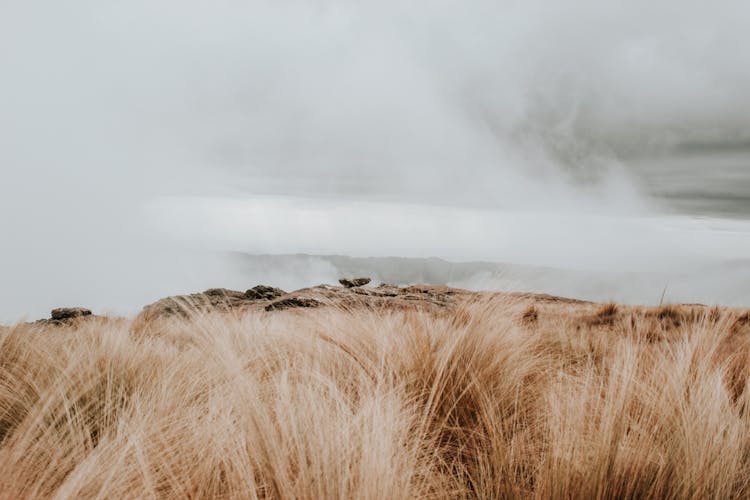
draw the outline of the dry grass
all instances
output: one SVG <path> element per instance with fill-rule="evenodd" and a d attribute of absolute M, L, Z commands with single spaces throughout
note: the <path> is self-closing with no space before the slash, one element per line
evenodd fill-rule
<path fill-rule="evenodd" d="M 750 496 L 750 422 L 747 384 L 750 341 L 742 328 L 748 317 L 724 310 L 669 306 L 653 310 L 628 309 L 610 304 L 581 311 L 570 304 L 549 308 L 507 301 L 468 305 L 450 314 L 435 315 L 405 311 L 345 311 L 326 309 L 233 316 L 214 314 L 144 325 L 121 320 L 91 320 L 69 329 L 41 329 L 27 324 L 0 331 L 0 495 L 4 498 L 515 498 L 726 498 Z"/>

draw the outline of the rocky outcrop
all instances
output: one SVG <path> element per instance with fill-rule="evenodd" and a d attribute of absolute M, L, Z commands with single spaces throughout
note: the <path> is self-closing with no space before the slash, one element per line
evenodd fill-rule
<path fill-rule="evenodd" d="M 724 317 L 732 333 L 750 334 L 750 311 L 724 309 L 688 304 L 650 307 L 602 304 L 541 294 L 497 292 L 476 292 L 442 286 L 420 285 L 402 287 L 388 284 L 373 286 L 343 286 L 324 284 L 287 293 L 279 288 L 261 285 L 242 291 L 220 288 L 212 288 L 199 293 L 164 298 L 145 307 L 131 325 L 131 331 L 135 333 L 160 332 L 160 320 L 174 318 L 192 319 L 197 315 L 208 313 L 255 314 L 293 314 L 314 309 L 336 308 L 351 311 L 364 309 L 380 312 L 411 310 L 449 316 L 466 325 L 471 319 L 465 306 L 476 304 L 503 308 L 524 328 L 557 328 L 561 321 L 573 323 L 577 329 L 633 334 L 634 330 L 648 332 L 647 342 L 657 342 L 679 335 L 685 325 L 708 321 L 715 322 Z M 104 323 L 112 319 L 94 315 L 88 309 L 77 307 L 53 309 L 50 318 L 26 324 L 35 327 L 71 328 L 83 324 L 96 325 L 95 318 Z"/>
<path fill-rule="evenodd" d="M 88 309 L 80 307 L 66 307 L 64 308 L 56 308 L 51 311 L 51 319 L 56 320 L 61 320 L 75 318 L 79 317 L 88 316 L 93 313 Z"/>
<path fill-rule="evenodd" d="M 282 290 L 278 288 L 262 285 L 259 285 L 247 290 L 244 294 L 246 298 L 256 300 L 272 300 L 276 298 L 280 297 L 286 293 Z"/>
<path fill-rule="evenodd" d="M 233 298 L 234 299 L 244 299 L 246 295 L 242 292 L 232 290 L 223 288 L 212 288 L 204 291 L 202 295 L 209 297 L 217 297 L 221 299 Z"/>
<path fill-rule="evenodd" d="M 186 295 L 167 297 L 144 307 L 140 317 L 148 320 L 159 317 L 179 316 L 186 318 L 197 312 L 232 311 L 251 309 L 257 306 L 287 295 L 285 291 L 278 288 L 262 285 L 258 285 L 243 292 L 224 288 L 214 288 L 208 289 L 203 292 Z"/>
<path fill-rule="evenodd" d="M 258 285 L 243 292 L 220 288 L 212 288 L 200 293 L 179 296 L 167 297 L 145 307 L 138 319 L 148 321 L 162 317 L 180 317 L 187 318 L 196 313 L 214 312 L 277 311 L 301 308 L 312 308 L 324 306 L 339 306 L 349 308 L 366 308 L 370 309 L 383 308 L 443 308 L 453 306 L 458 295 L 471 293 L 442 286 L 417 286 L 401 287 L 385 284 L 374 287 L 363 287 L 371 280 L 368 278 L 341 279 L 347 283 L 342 286 L 321 285 L 288 293 L 278 288 L 262 285 Z"/>
<path fill-rule="evenodd" d="M 80 321 L 98 317 L 98 316 L 93 315 L 91 310 L 81 307 L 62 307 L 53 309 L 50 314 L 50 318 L 42 319 L 33 322 L 33 324 L 41 326 L 56 326 L 77 325 Z"/>
<path fill-rule="evenodd" d="M 339 283 L 346 288 L 351 288 L 360 287 L 366 285 L 370 283 L 371 279 L 366 277 L 362 277 L 360 278 L 345 278 L 339 279 Z"/>
<path fill-rule="evenodd" d="M 264 307 L 265 311 L 270 311 L 294 308 L 300 308 L 317 307 L 321 305 L 321 302 L 311 298 L 299 297 L 290 297 L 284 298 L 272 302 Z"/>

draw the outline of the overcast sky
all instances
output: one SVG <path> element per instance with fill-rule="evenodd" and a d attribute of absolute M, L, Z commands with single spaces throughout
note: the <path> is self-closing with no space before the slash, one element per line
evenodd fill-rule
<path fill-rule="evenodd" d="M 289 253 L 319 249 L 350 253 L 434 255 L 458 259 L 535 255 L 535 264 L 568 262 L 552 258 L 555 244 L 580 261 L 590 260 L 583 252 L 606 234 L 579 222 L 592 214 L 616 221 L 659 217 L 661 208 L 645 197 L 629 165 L 633 158 L 662 154 L 683 143 L 729 146 L 750 144 L 750 38 L 747 34 L 748 2 L 608 1 L 433 1 L 166 1 L 2 0 L 0 12 L 0 321 L 68 302 L 117 309 L 167 294 L 235 279 L 224 263 L 208 252 L 218 249 Z M 608 231 L 608 245 L 592 245 L 592 259 L 606 264 L 622 233 L 639 253 L 636 262 L 648 263 L 650 243 L 693 241 L 664 235 L 645 222 L 644 231 Z M 700 239 L 708 254 L 735 256 L 745 243 Z M 299 237 L 299 220 L 308 229 L 320 229 L 320 243 L 312 230 Z M 340 222 L 353 212 L 363 224 Z M 473 227 L 457 242 L 455 228 Z M 510 238 L 527 238 L 529 243 L 509 245 Z"/>

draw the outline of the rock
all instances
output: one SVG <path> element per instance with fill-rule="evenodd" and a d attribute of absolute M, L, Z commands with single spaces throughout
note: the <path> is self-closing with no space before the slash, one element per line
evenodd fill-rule
<path fill-rule="evenodd" d="M 361 307 L 371 309 L 429 309 L 436 310 L 453 307 L 462 300 L 463 295 L 470 292 L 439 286 L 420 285 L 402 288 L 394 285 L 383 285 L 376 287 L 363 287 L 371 280 L 368 278 L 340 279 L 342 286 L 321 285 L 288 293 L 278 288 L 262 285 L 256 286 L 244 292 L 219 288 L 208 289 L 201 293 L 169 297 L 160 300 L 144 307 L 135 321 L 136 329 L 143 328 L 157 318 L 178 317 L 189 320 L 194 313 L 231 312 L 237 314 L 243 314 L 255 311 L 277 311 L 295 308 L 340 307 L 348 309 Z"/>
<path fill-rule="evenodd" d="M 279 297 L 286 294 L 283 290 L 274 287 L 262 285 L 258 285 L 248 290 L 244 293 L 245 298 L 256 300 L 271 300 Z"/>
<path fill-rule="evenodd" d="M 266 306 L 264 310 L 269 311 L 280 310 L 292 308 L 301 308 L 318 307 L 322 303 L 314 299 L 302 297 L 288 297 L 273 302 Z"/>
<path fill-rule="evenodd" d="M 51 311 L 51 320 L 62 320 L 86 316 L 89 316 L 93 313 L 88 309 L 77 307 L 70 308 L 56 308 Z"/>
<path fill-rule="evenodd" d="M 253 303 L 248 300 L 244 292 L 222 288 L 211 288 L 203 292 L 186 295 L 166 297 L 144 307 L 138 319 L 149 321 L 158 317 L 178 316 L 187 319 L 197 312 L 226 311 L 238 309 Z"/>
<path fill-rule="evenodd" d="M 245 296 L 242 292 L 223 288 L 212 288 L 204 291 L 203 294 L 210 297 L 217 297 L 234 298 L 241 299 L 245 297 Z"/>
<path fill-rule="evenodd" d="M 360 287 L 370 283 L 371 279 L 366 277 L 360 278 L 351 278 L 349 279 L 345 278 L 339 279 L 339 283 L 345 287 L 345 288 L 349 288 Z"/>

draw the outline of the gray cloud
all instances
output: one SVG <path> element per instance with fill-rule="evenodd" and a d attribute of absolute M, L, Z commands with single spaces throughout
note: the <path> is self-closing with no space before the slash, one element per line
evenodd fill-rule
<path fill-rule="evenodd" d="M 0 208 L 1 260 L 0 314 L 15 315 L 72 300 L 118 305 L 227 278 L 221 264 L 197 266 L 203 259 L 150 228 L 148 205 L 161 196 L 267 193 L 335 198 L 343 204 L 350 198 L 522 210 L 593 210 L 636 213 L 647 207 L 627 167 L 630 157 L 687 143 L 740 143 L 749 141 L 750 46 L 745 26 L 750 10 L 745 2 L 577 2 L 573 5 L 547 1 L 515 2 L 336 2 L 188 1 L 66 2 L 11 0 L 0 5 Z"/>

